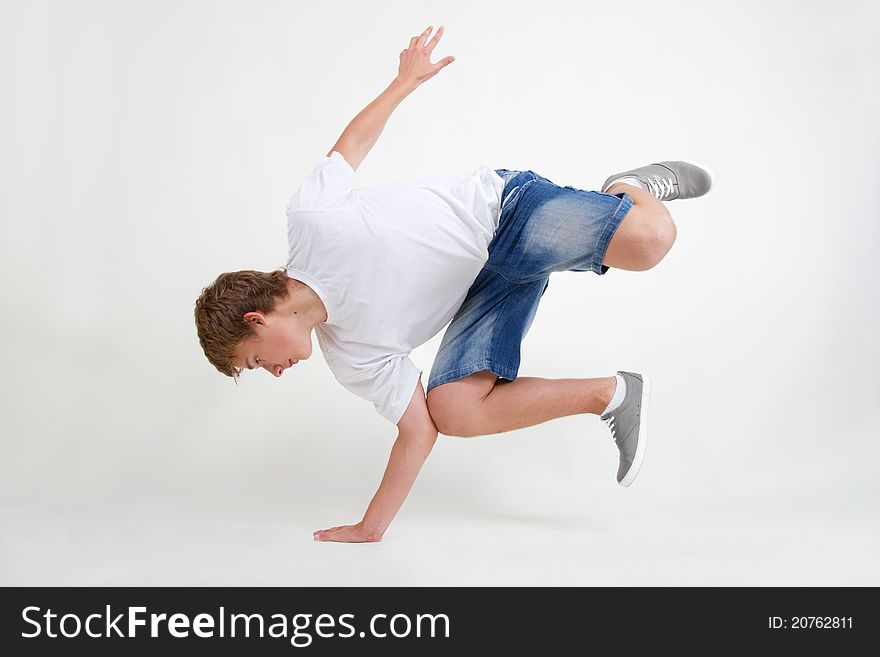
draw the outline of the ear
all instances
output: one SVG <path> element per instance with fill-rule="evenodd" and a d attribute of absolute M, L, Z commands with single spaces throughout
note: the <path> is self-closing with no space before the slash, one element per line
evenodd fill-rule
<path fill-rule="evenodd" d="M 265 317 L 262 313 L 255 311 L 249 312 L 242 316 L 245 322 L 250 323 L 265 324 Z"/>

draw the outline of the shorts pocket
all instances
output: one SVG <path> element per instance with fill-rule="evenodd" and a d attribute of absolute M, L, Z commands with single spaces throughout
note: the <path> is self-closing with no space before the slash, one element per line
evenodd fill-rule
<path fill-rule="evenodd" d="M 514 194 L 520 189 L 520 185 L 516 185 L 512 190 L 510 190 L 502 201 L 501 207 L 501 211 L 504 211 Z"/>
<path fill-rule="evenodd" d="M 514 207 L 517 201 L 521 196 L 524 190 L 533 182 L 539 178 L 533 171 L 524 171 L 518 173 L 516 177 L 516 184 L 512 186 L 510 190 L 505 190 L 501 205 L 500 211 L 503 212 L 509 207 Z"/>

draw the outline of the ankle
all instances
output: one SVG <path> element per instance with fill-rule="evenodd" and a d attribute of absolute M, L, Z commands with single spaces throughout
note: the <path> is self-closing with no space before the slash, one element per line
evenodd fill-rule
<path fill-rule="evenodd" d="M 619 185 L 623 185 L 627 187 L 634 187 L 647 192 L 647 185 L 636 176 L 625 176 L 616 180 L 608 189 L 609 194 L 610 190 Z"/>
<path fill-rule="evenodd" d="M 601 416 L 613 413 L 624 401 L 627 391 L 627 385 L 625 380 L 619 372 L 614 376 L 616 384 L 614 388 L 613 395 L 607 405 L 599 414 Z"/>
<path fill-rule="evenodd" d="M 622 192 L 628 192 L 632 197 L 634 193 L 637 194 L 646 190 L 642 187 L 633 185 L 625 182 L 614 182 L 604 193 L 613 195 Z"/>
<path fill-rule="evenodd" d="M 602 378 L 603 384 L 596 389 L 596 396 L 589 412 L 600 416 L 612 399 L 616 390 L 617 382 L 616 376 L 612 376 Z"/>

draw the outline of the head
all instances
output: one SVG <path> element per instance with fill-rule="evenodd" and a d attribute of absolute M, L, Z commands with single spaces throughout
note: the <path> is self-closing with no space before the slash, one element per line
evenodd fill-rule
<path fill-rule="evenodd" d="M 220 372 L 236 380 L 244 369 L 262 368 L 278 376 L 297 362 L 309 358 L 312 352 L 311 332 L 316 325 L 326 320 L 327 315 L 320 299 L 308 286 L 287 276 L 286 269 L 282 268 L 269 272 L 246 270 L 221 274 L 211 285 L 203 289 L 195 304 L 195 319 L 199 341 L 209 362 Z"/>

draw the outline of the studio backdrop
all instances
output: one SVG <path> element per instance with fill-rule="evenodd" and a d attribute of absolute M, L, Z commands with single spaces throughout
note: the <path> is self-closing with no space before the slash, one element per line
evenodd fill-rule
<path fill-rule="evenodd" d="M 878 413 L 880 221 L 875 194 L 880 176 L 880 8 L 876 2 L 539 2 L 201 2 L 9 1 L 0 4 L 0 181 L 3 376 L 0 469 L 0 584 L 578 585 L 695 584 L 878 585 Z M 472 438 L 440 436 L 409 497 L 380 544 L 316 544 L 311 531 L 359 521 L 381 478 L 397 428 L 335 382 L 319 351 L 277 379 L 265 371 L 247 372 L 236 385 L 207 362 L 196 337 L 192 306 L 201 290 L 223 271 L 276 269 L 287 262 L 284 208 L 291 194 L 359 112 L 395 78 L 400 51 L 428 25 L 446 27 L 434 60 L 453 54 L 457 59 L 400 104 L 356 175 L 356 186 L 467 173 L 479 165 L 534 171 L 558 184 L 596 191 L 609 174 L 664 160 L 694 160 L 712 167 L 716 184 L 705 197 L 666 203 L 679 231 L 669 255 L 652 270 L 554 273 L 522 348 L 520 375 L 553 378 L 610 376 L 620 369 L 647 373 L 654 382 L 650 442 L 639 479 L 628 489 L 616 485 L 617 453 L 606 426 L 592 415 L 571 416 L 510 433 Z M 411 353 L 426 382 L 443 331 Z"/>

